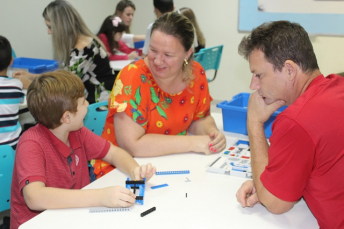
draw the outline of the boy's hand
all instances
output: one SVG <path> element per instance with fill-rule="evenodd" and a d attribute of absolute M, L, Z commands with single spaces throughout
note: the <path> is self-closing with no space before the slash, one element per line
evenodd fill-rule
<path fill-rule="evenodd" d="M 136 200 L 135 199 L 136 195 L 134 194 L 128 189 L 124 187 L 118 186 L 112 186 L 103 189 L 103 193 L 101 196 L 102 200 L 101 202 L 102 206 L 109 207 L 129 207 L 134 205 Z"/>
<path fill-rule="evenodd" d="M 142 165 L 135 168 L 133 172 L 133 179 L 136 180 L 143 180 L 141 179 L 146 178 L 146 182 L 147 181 L 155 174 L 156 170 L 155 166 L 152 166 L 151 163 L 146 164 L 148 165 Z"/>

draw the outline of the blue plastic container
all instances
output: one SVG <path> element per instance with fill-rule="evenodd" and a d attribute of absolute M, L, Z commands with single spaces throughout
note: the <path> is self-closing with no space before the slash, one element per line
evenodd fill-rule
<path fill-rule="evenodd" d="M 247 135 L 247 127 L 246 123 L 247 119 L 247 110 L 248 100 L 251 93 L 240 93 L 232 97 L 232 101 L 224 101 L 217 104 L 217 107 L 222 109 L 223 125 L 224 131 L 232 132 Z M 272 115 L 264 125 L 265 133 L 266 137 L 269 138 L 273 132 L 271 130 L 272 124 L 278 114 L 284 110 L 288 106 L 283 106 L 275 112 Z"/>
<path fill-rule="evenodd" d="M 134 43 L 134 48 L 139 49 L 139 48 L 143 48 L 145 40 L 140 41 Z"/>
<path fill-rule="evenodd" d="M 13 60 L 13 64 L 9 67 L 11 68 L 20 69 L 26 69 L 31 73 L 39 74 L 42 73 L 56 70 L 57 68 L 58 70 L 58 62 L 55 60 L 39 59 L 31 58 L 19 57 L 21 58 L 16 58 Z"/>

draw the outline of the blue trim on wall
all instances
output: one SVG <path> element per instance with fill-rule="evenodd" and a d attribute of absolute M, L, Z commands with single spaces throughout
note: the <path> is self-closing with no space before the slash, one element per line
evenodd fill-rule
<path fill-rule="evenodd" d="M 258 0 L 240 0 L 239 7 L 239 31 L 243 32 L 250 31 L 265 22 L 272 21 L 282 20 L 286 20 L 299 23 L 311 35 L 329 35 L 344 36 L 344 14 L 313 14 L 291 13 L 274 13 L 264 12 L 258 11 Z"/>

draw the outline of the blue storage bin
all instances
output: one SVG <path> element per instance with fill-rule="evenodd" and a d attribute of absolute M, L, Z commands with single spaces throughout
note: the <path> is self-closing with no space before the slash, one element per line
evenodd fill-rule
<path fill-rule="evenodd" d="M 136 49 L 143 48 L 145 40 L 143 40 L 141 41 L 135 42 L 134 45 L 135 50 Z"/>
<path fill-rule="evenodd" d="M 16 58 L 13 60 L 13 64 L 9 67 L 15 69 L 25 69 L 32 73 L 38 74 L 50 71 L 54 71 L 54 70 L 58 69 L 58 62 L 55 60 L 39 59 L 31 58 L 19 57 L 21 58 Z"/>
<path fill-rule="evenodd" d="M 237 133 L 247 135 L 247 127 L 246 123 L 247 119 L 247 110 L 248 100 L 251 93 L 240 93 L 234 96 L 233 96 L 232 100 L 228 101 L 224 101 L 217 104 L 217 107 L 222 109 L 223 123 L 223 127 L 225 131 Z M 283 106 L 276 111 L 272 115 L 264 125 L 265 133 L 266 137 L 269 138 L 273 132 L 271 130 L 272 124 L 278 114 L 284 110 L 288 106 Z"/>

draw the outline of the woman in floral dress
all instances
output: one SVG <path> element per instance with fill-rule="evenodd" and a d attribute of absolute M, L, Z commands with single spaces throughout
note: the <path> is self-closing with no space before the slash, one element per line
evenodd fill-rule
<path fill-rule="evenodd" d="M 52 34 L 52 40 L 55 58 L 66 69 L 78 75 L 82 80 L 86 89 L 85 96 L 89 103 L 94 103 L 100 101 L 107 100 L 108 98 L 116 77 L 114 71 L 111 69 L 109 59 L 106 50 L 100 40 L 89 30 L 81 17 L 74 7 L 69 2 L 60 0 L 62 1 L 53 1 L 44 9 L 43 16 L 48 29 L 48 34 Z M 31 80 L 38 75 L 32 74 L 23 71 L 19 71 L 14 73 L 14 77 L 21 79 L 22 77 Z"/>
<path fill-rule="evenodd" d="M 102 137 L 123 148 L 133 156 L 143 157 L 164 155 L 176 153 L 195 152 L 207 154 L 220 152 L 226 147 L 226 139 L 216 126 L 214 120 L 210 115 L 210 103 L 212 99 L 209 93 L 207 80 L 204 70 L 201 65 L 193 60 L 193 49 L 194 33 L 193 26 L 187 18 L 177 13 L 167 13 L 155 22 L 152 29 L 150 48 L 146 57 L 127 66 L 119 73 L 109 99 L 109 110 Z M 114 168 L 98 159 L 94 165 L 95 174 L 99 177 Z M 188 131 L 192 135 L 187 135 Z"/>

